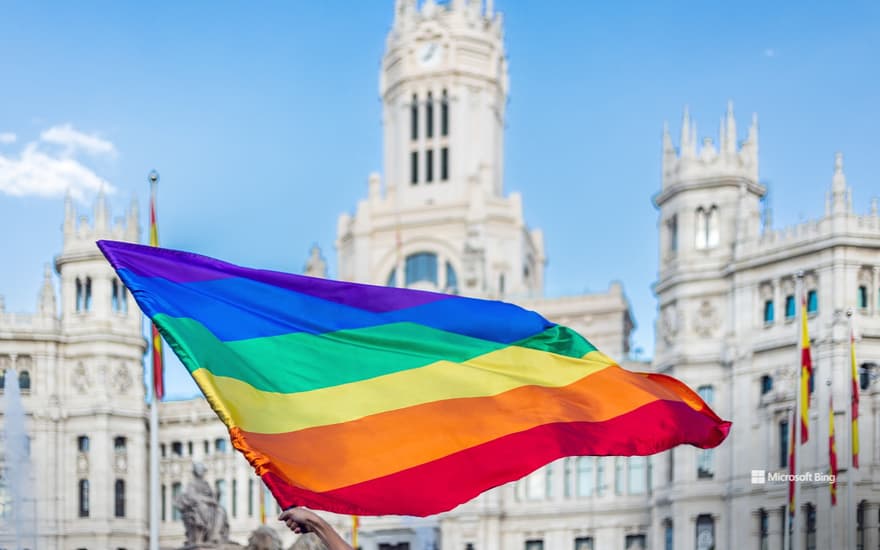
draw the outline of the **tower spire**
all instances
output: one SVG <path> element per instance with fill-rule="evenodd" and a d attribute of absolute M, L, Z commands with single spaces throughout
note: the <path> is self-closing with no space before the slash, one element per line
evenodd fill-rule
<path fill-rule="evenodd" d="M 681 150 L 681 157 L 689 156 L 693 156 L 692 145 L 695 138 L 691 132 L 691 123 L 689 111 L 689 107 L 685 104 L 683 115 L 681 130 L 680 146 Z"/>
<path fill-rule="evenodd" d="M 736 122 L 734 112 L 733 102 L 732 100 L 728 102 L 725 127 L 726 134 L 723 141 L 722 151 L 728 155 L 732 155 L 736 153 L 737 145 L 737 137 Z"/>
<path fill-rule="evenodd" d="M 831 211 L 835 214 L 844 213 L 850 210 L 850 206 L 848 203 L 848 198 L 849 192 L 843 166 L 843 155 L 840 151 L 835 154 L 834 173 L 832 180 L 831 197 Z"/>
<path fill-rule="evenodd" d="M 65 235 L 72 235 L 76 227 L 76 212 L 72 200 L 70 189 L 69 187 L 65 194 L 65 213 L 63 229 Z"/>
<path fill-rule="evenodd" d="M 96 201 L 94 217 L 94 226 L 96 233 L 99 233 L 106 230 L 108 226 L 108 209 L 104 186 L 102 185 L 99 191 Z"/>

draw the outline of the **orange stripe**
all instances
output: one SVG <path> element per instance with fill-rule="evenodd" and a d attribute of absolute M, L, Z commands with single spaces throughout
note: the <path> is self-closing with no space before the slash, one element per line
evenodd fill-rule
<path fill-rule="evenodd" d="M 279 434 L 250 433 L 233 428 L 233 441 L 240 437 L 246 441 L 240 449 L 264 453 L 264 457 L 248 456 L 260 476 L 267 459 L 277 471 L 300 486 L 315 491 L 328 491 L 411 468 L 507 435 L 550 423 L 569 422 L 600 422 L 615 418 L 656 400 L 683 402 L 694 410 L 710 412 L 700 398 L 684 385 L 662 376 L 632 373 L 613 365 L 564 387 L 555 388 L 524 386 L 490 397 L 444 400 L 368 416 L 354 421 Z M 330 469 L 325 468 L 329 460 L 337 466 Z"/>

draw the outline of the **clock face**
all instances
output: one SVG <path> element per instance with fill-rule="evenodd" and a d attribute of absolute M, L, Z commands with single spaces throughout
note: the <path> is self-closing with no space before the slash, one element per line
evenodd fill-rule
<path fill-rule="evenodd" d="M 435 42 L 429 42 L 422 45 L 418 51 L 417 56 L 419 64 L 424 67 L 430 67 L 436 65 L 439 61 L 441 57 L 441 48 L 439 44 Z"/>

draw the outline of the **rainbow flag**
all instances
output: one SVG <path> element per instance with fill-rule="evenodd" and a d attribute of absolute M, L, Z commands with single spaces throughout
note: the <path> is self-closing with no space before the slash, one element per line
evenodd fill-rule
<path fill-rule="evenodd" d="M 215 411 L 228 428 L 233 445 L 243 453 L 283 508 L 299 505 L 350 515 L 429 515 L 450 509 L 491 488 L 519 478 L 553 460 L 570 455 L 648 455 L 685 443 L 708 449 L 723 442 L 731 425 L 718 417 L 691 389 L 669 376 L 624 371 L 574 331 L 512 304 L 436 293 L 328 280 L 241 267 L 192 253 L 100 240 L 98 245 L 195 380 Z"/>

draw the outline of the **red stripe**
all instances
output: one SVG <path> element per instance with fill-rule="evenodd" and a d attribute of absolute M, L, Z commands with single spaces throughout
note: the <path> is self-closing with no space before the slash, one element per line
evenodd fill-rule
<path fill-rule="evenodd" d="M 627 414 L 602 422 L 580 422 L 548 424 L 499 438 L 492 441 L 404 471 L 324 493 L 315 492 L 291 486 L 267 464 L 269 470 L 262 477 L 283 510 L 298 504 L 334 513 L 364 515 L 407 515 L 426 516 L 449 510 L 491 488 L 520 478 L 543 465 L 562 457 L 581 455 L 649 455 L 686 443 L 703 448 L 716 447 L 726 438 L 731 424 L 706 411 L 698 412 L 681 402 L 655 401 Z M 335 458 L 327 456 L 328 468 Z"/>

